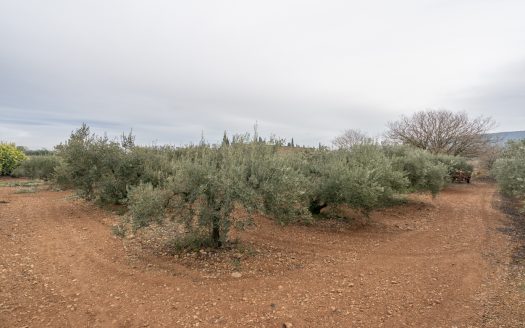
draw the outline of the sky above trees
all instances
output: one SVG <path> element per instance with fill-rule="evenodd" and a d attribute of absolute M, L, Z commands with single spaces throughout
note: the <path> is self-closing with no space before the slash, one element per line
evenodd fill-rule
<path fill-rule="evenodd" d="M 257 120 L 260 135 L 275 134 L 302 144 L 328 143 L 346 129 L 360 129 L 374 135 L 384 132 L 387 122 L 426 108 L 444 108 L 455 111 L 465 111 L 472 116 L 492 116 L 499 124 L 495 131 L 525 130 L 525 1 L 454 0 L 346 1 L 58 1 L 0 1 L 0 139 L 35 148 L 52 146 L 66 139 L 71 131 L 86 122 L 96 131 L 116 135 L 133 128 L 139 143 L 164 143 L 183 144 L 199 141 L 202 132 L 209 141 L 221 141 L 224 129 L 231 133 L 249 132 Z"/>

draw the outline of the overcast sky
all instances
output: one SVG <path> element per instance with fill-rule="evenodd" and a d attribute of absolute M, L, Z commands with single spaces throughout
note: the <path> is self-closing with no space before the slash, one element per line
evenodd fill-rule
<path fill-rule="evenodd" d="M 71 131 L 85 121 L 96 131 L 117 135 L 132 128 L 140 143 L 170 143 L 178 145 L 199 141 L 202 132 L 211 142 L 220 139 L 224 130 L 234 133 L 249 132 L 257 120 L 262 135 L 274 134 L 303 144 L 329 143 L 336 135 L 349 128 L 357 128 L 375 135 L 384 131 L 386 122 L 425 108 L 443 108 L 466 111 L 471 115 L 492 116 L 498 123 L 497 131 L 525 130 L 525 0 L 466 0 L 258 1 L 211 1 L 51 0 L 0 0 L 0 139 L 35 148 L 52 146 L 67 139 Z"/>

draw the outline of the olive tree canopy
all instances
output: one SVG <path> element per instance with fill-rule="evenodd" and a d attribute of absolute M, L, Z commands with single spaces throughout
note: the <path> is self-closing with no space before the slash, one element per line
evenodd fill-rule
<path fill-rule="evenodd" d="M 454 112 L 446 110 L 428 110 L 414 113 L 412 116 L 402 116 L 400 120 L 388 123 L 388 129 L 386 136 L 392 141 L 410 145 L 427 150 L 435 154 L 440 153 L 452 155 L 471 156 L 479 155 L 492 141 L 486 134 L 495 126 L 495 122 L 489 117 L 480 116 L 472 119 L 464 112 Z"/>

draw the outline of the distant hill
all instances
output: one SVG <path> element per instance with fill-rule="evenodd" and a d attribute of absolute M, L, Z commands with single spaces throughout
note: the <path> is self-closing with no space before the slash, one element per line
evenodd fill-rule
<path fill-rule="evenodd" d="M 514 131 L 510 132 L 501 132 L 488 134 L 489 136 L 494 138 L 503 144 L 510 140 L 516 140 L 525 139 L 525 131 Z"/>

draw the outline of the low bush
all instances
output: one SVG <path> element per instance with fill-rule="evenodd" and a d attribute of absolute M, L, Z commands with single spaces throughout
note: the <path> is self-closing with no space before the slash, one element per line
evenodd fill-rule
<path fill-rule="evenodd" d="M 72 133 L 68 141 L 56 147 L 56 152 L 63 162 L 55 168 L 55 181 L 59 186 L 76 188 L 81 196 L 96 201 L 101 204 L 123 204 L 127 202 L 129 188 L 144 183 L 149 183 L 154 187 L 164 184 L 173 173 L 172 159 L 180 155 L 175 149 L 170 147 L 139 147 L 134 145 L 134 138 L 131 134 L 127 136 L 123 135 L 120 141 L 112 140 L 105 136 L 101 137 L 91 134 L 88 126 L 84 125 Z"/>
<path fill-rule="evenodd" d="M 256 193 L 260 199 L 260 203 L 258 208 L 281 224 L 285 224 L 297 222 L 308 223 L 313 219 L 308 208 L 309 200 L 314 187 L 308 176 L 302 171 L 304 163 L 304 158 L 301 152 L 278 154 L 276 146 L 258 145 L 249 158 L 248 172 L 247 177 L 250 186 Z"/>
<path fill-rule="evenodd" d="M 125 225 L 121 223 L 112 227 L 112 234 L 118 237 L 123 238 L 126 236 L 127 230 L 126 225 Z"/>
<path fill-rule="evenodd" d="M 447 169 L 449 176 L 453 176 L 459 172 L 464 172 L 470 176 L 473 172 L 473 165 L 469 164 L 466 158 L 458 156 L 446 155 L 436 155 L 436 159 L 447 167 Z"/>
<path fill-rule="evenodd" d="M 212 248 L 214 247 L 213 241 L 210 239 L 209 235 L 205 234 L 189 233 L 185 235 L 173 238 L 166 242 L 164 246 L 167 253 L 171 254 L 175 254 L 180 253 L 186 251 L 197 251 L 201 249 Z"/>
<path fill-rule="evenodd" d="M 492 172 L 498 183 L 502 192 L 507 196 L 518 197 L 525 197 L 525 140 L 515 141 L 508 142 L 502 153 L 502 155 L 495 163 Z"/>
<path fill-rule="evenodd" d="M 386 153 L 392 158 L 394 168 L 404 173 L 409 182 L 408 187 L 408 191 L 428 191 L 434 196 L 438 194 L 444 187 L 449 179 L 449 170 L 447 166 L 440 161 L 436 155 L 431 154 L 427 151 L 406 146 L 390 146 L 385 148 Z"/>
<path fill-rule="evenodd" d="M 36 179 L 49 180 L 53 178 L 55 174 L 55 170 L 60 164 L 60 158 L 52 155 L 46 156 L 32 156 L 28 159 L 22 162 L 20 166 L 14 170 L 12 175 L 15 177 L 27 177 L 32 179 Z"/>
<path fill-rule="evenodd" d="M 166 206 L 167 196 L 165 191 L 161 189 L 153 187 L 151 183 L 141 184 L 129 188 L 128 201 L 128 208 L 132 218 L 132 225 L 134 229 L 145 227 L 153 222 L 162 223 Z"/>
<path fill-rule="evenodd" d="M 100 198 L 99 182 L 111 175 L 120 162 L 120 158 L 122 154 L 122 150 L 117 142 L 109 140 L 107 137 L 97 137 L 91 134 L 88 125 L 82 125 L 82 127 L 72 133 L 67 142 L 56 147 L 57 155 L 61 157 L 66 167 L 59 168 L 58 173 L 57 182 L 62 181 L 64 184 L 73 186 L 78 190 L 80 195 L 88 199 L 93 199 Z M 112 194 L 101 198 L 119 198 L 119 195 Z"/>
<path fill-rule="evenodd" d="M 392 160 L 385 155 L 380 146 L 374 145 L 357 145 L 348 150 L 342 150 L 335 152 L 326 152 L 317 158 L 311 170 L 311 176 L 314 182 L 314 192 L 310 202 L 310 211 L 315 214 L 319 212 L 321 208 L 330 205 L 338 205 L 343 204 L 360 211 L 367 216 L 372 210 L 384 206 L 394 195 L 405 191 L 408 183 L 403 172 L 394 168 Z"/>

